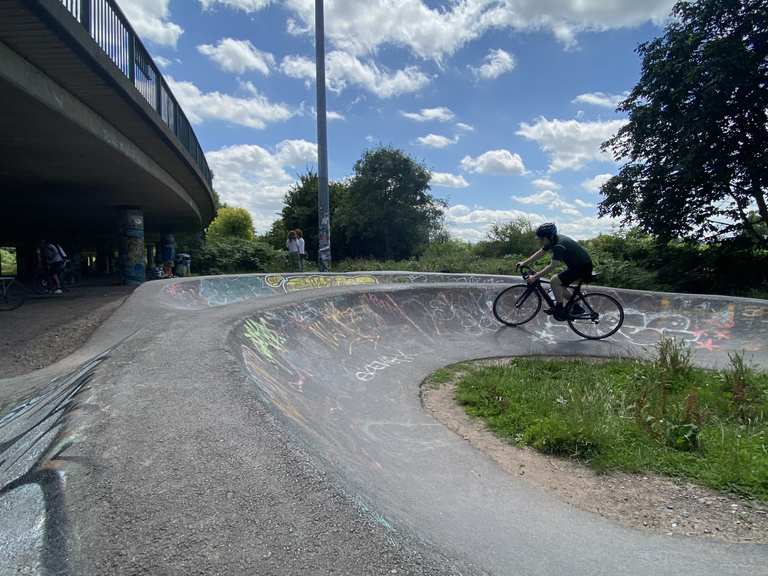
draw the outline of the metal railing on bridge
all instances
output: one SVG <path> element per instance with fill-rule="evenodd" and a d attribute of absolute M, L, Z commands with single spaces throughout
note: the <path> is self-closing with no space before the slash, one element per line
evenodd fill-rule
<path fill-rule="evenodd" d="M 208 184 L 212 185 L 212 175 L 203 152 L 189 121 L 173 95 L 161 73 L 146 49 L 117 4 L 114 0 L 61 0 L 64 6 L 88 32 L 91 37 L 102 49 L 158 114 L 184 147 L 189 152 L 202 172 Z"/>

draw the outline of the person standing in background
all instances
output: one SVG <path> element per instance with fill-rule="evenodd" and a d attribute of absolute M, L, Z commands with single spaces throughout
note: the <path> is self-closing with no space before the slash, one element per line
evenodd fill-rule
<path fill-rule="evenodd" d="M 299 259 L 299 247 L 298 238 L 295 230 L 291 230 L 288 234 L 288 238 L 286 242 L 286 246 L 289 253 L 289 257 L 293 271 L 297 270 Z"/>
<path fill-rule="evenodd" d="M 298 256 L 299 272 L 304 272 L 304 261 L 306 256 L 305 247 L 305 241 L 303 237 L 303 231 L 300 229 L 296 229 L 296 233 L 299 252 L 298 251 Z"/>

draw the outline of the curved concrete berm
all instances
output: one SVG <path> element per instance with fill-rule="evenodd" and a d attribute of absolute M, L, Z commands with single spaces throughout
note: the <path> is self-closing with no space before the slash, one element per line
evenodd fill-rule
<path fill-rule="evenodd" d="M 122 545 L 144 558 L 145 568 L 169 556 L 146 550 L 204 528 L 204 509 L 227 510 L 231 490 L 204 489 L 206 474 L 221 475 L 246 486 L 254 465 L 246 458 L 233 458 L 230 450 L 243 450 L 261 419 L 241 412 L 241 404 L 254 401 L 268 408 L 284 436 L 395 540 L 418 541 L 458 572 L 504 575 L 768 575 L 768 547 L 653 535 L 625 528 L 571 507 L 506 472 L 429 416 L 420 405 L 420 382 L 434 370 L 451 363 L 483 357 L 538 354 L 609 356 L 642 356 L 665 333 L 691 342 L 697 363 L 708 367 L 725 364 L 729 351 L 746 351 L 753 364 L 768 368 L 768 301 L 609 290 L 624 303 L 627 321 L 619 334 L 605 342 L 582 341 L 565 326 L 541 315 L 524 328 L 500 327 L 491 314 L 493 299 L 510 277 L 391 274 L 220 277 L 145 284 L 76 357 L 32 377 L 5 382 L 19 393 L 20 406 L 0 412 L 0 511 L 3 545 L 0 566 L 36 564 L 43 575 L 60 568 L 74 574 L 104 566 L 91 557 Z M 139 532 L 156 530 L 157 520 L 124 509 L 157 510 L 165 506 L 172 520 L 163 524 L 165 542 L 143 541 Z M 235 541 L 249 511 L 241 509 L 236 521 L 202 537 L 206 544 Z"/>

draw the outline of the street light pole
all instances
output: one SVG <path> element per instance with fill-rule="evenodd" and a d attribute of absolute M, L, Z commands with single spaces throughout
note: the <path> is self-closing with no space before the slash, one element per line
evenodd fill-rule
<path fill-rule="evenodd" d="M 324 11 L 324 0 L 315 0 L 316 56 L 317 121 L 318 149 L 318 211 L 319 233 L 319 252 L 318 256 L 320 272 L 330 272 L 331 260 L 330 217 L 330 206 L 328 176 L 327 136 L 326 93 L 325 60 Z"/>

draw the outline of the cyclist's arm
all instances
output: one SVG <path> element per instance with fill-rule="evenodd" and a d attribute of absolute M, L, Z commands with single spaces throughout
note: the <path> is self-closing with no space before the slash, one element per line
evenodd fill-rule
<path fill-rule="evenodd" d="M 544 256 L 545 252 L 542 248 L 535 253 L 527 259 L 519 263 L 522 266 L 528 266 L 532 263 L 538 260 Z"/>
<path fill-rule="evenodd" d="M 541 270 L 535 275 L 536 279 L 544 277 L 548 275 L 553 271 L 561 267 L 563 263 L 557 260 L 552 260 L 551 263 Z"/>

